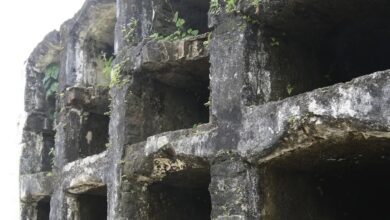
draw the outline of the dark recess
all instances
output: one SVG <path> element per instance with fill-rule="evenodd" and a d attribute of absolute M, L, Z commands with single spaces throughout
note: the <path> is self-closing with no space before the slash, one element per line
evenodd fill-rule
<path fill-rule="evenodd" d="M 291 3 L 283 9 L 274 17 L 267 18 L 262 33 L 266 40 L 265 51 L 269 53 L 269 61 L 266 68 L 277 74 L 271 74 L 275 93 L 272 98 L 274 100 L 342 82 L 347 82 L 357 77 L 390 68 L 390 63 L 387 59 L 390 55 L 390 42 L 386 39 L 390 39 L 390 17 L 387 13 L 390 9 L 390 2 L 381 0 L 368 2 L 360 0 L 356 1 L 339 1 L 331 0 L 326 2 L 314 0 Z M 286 94 L 287 83 L 291 86 L 292 90 L 291 94 Z"/>
<path fill-rule="evenodd" d="M 353 142 L 340 145 L 333 144 L 295 151 L 281 158 L 276 159 L 268 164 L 262 166 L 260 175 L 264 181 L 259 185 L 264 199 L 261 206 L 265 214 L 263 219 L 334 219 L 389 219 L 389 215 L 387 201 L 390 195 L 390 168 L 390 154 L 385 141 L 360 143 Z"/>
<path fill-rule="evenodd" d="M 150 219 L 159 220 L 180 220 L 184 219 L 193 220 L 205 220 L 210 219 L 211 207 L 211 201 L 208 186 L 210 182 L 210 175 L 208 171 L 197 169 L 190 171 L 184 171 L 169 175 L 160 182 L 152 184 L 148 189 L 150 194 Z"/>
<path fill-rule="evenodd" d="M 49 220 L 50 208 L 50 199 L 48 198 L 46 198 L 38 202 L 37 207 L 37 219 L 40 220 Z"/>
<path fill-rule="evenodd" d="M 107 218 L 107 191 L 106 187 L 101 187 L 103 188 L 96 189 L 88 192 L 84 194 L 79 195 L 78 198 L 80 206 L 80 219 L 83 220 L 106 220 Z"/>

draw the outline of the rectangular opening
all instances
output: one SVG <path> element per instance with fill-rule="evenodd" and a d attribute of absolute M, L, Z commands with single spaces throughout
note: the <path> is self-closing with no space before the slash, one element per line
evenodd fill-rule
<path fill-rule="evenodd" d="M 94 189 L 82 194 L 78 195 L 79 208 L 80 219 L 83 220 L 106 220 L 107 218 L 107 189 L 106 187 L 102 187 L 100 188 Z"/>
<path fill-rule="evenodd" d="M 261 30 L 265 51 L 268 55 L 265 59 L 267 63 L 264 69 L 271 72 L 272 94 L 271 101 L 277 100 L 326 86 L 349 81 L 357 77 L 390 68 L 390 64 L 387 58 L 390 54 L 390 44 L 387 40 L 390 36 L 389 16 L 387 12 L 390 8 L 388 2 L 381 0 L 370 3 L 366 2 L 348 1 L 329 1 L 325 2 L 315 1 L 301 1 L 289 4 L 278 11 L 276 16 L 267 20 L 263 30 Z M 253 40 L 254 47 L 258 40 Z"/>
<path fill-rule="evenodd" d="M 210 1 L 208 0 L 169 0 L 171 7 L 172 5 L 172 10 L 177 11 L 179 16 L 180 17 L 184 19 L 186 21 L 185 26 L 188 30 L 190 28 L 195 30 L 199 30 L 199 33 L 203 33 L 208 32 L 208 14 Z"/>
<path fill-rule="evenodd" d="M 211 103 L 209 85 L 210 81 L 209 77 L 210 69 L 209 56 L 204 44 L 207 39 L 206 35 L 185 39 L 174 41 L 148 41 L 142 50 L 141 57 L 140 71 L 133 74 L 131 92 L 128 101 L 128 108 L 136 117 L 131 122 L 132 132 L 135 142 L 144 140 L 149 136 L 164 132 L 196 127 L 197 125 L 209 122 L 209 107 Z M 168 53 L 162 53 L 165 49 Z"/>
<path fill-rule="evenodd" d="M 84 124 L 81 129 L 81 136 L 79 154 L 80 157 L 83 158 L 96 154 L 98 154 L 106 150 L 106 143 L 108 143 L 109 135 L 108 131 L 109 123 L 109 117 L 107 116 L 94 113 L 89 113 L 84 116 L 83 122 Z"/>
<path fill-rule="evenodd" d="M 181 32 L 182 31 L 193 30 L 197 30 L 199 35 L 205 33 L 209 31 L 208 24 L 208 13 L 210 2 L 209 0 L 159 0 L 154 4 L 153 9 L 155 12 L 153 23 L 153 31 L 163 36 L 167 36 L 173 34 L 177 30 L 182 28 Z M 174 20 L 176 12 L 179 19 L 184 19 L 184 23 L 181 28 L 177 26 L 177 24 Z"/>
<path fill-rule="evenodd" d="M 208 170 L 194 169 L 193 170 L 183 171 L 168 175 L 160 182 L 152 184 L 148 189 L 150 196 L 150 214 L 149 212 L 150 219 L 159 220 L 180 220 L 184 219 L 193 220 L 205 220 L 210 219 L 211 209 L 211 201 L 208 189 L 210 181 L 210 175 Z"/>
<path fill-rule="evenodd" d="M 40 200 L 37 205 L 37 219 L 40 220 L 49 220 L 50 210 L 50 198 L 47 198 Z"/>
<path fill-rule="evenodd" d="M 64 153 L 65 158 L 70 162 L 82 158 L 101 153 L 106 150 L 106 144 L 108 143 L 109 135 L 108 130 L 110 118 L 106 113 L 109 109 L 110 102 L 109 99 L 109 89 L 104 87 L 90 87 L 86 88 L 82 87 L 70 87 L 65 90 L 63 97 L 65 106 L 60 113 L 60 120 L 64 123 L 65 141 L 67 146 Z"/>
<path fill-rule="evenodd" d="M 110 82 L 110 71 L 114 54 L 114 48 L 116 16 L 116 4 L 112 2 L 113 3 L 107 3 L 103 6 L 93 8 L 90 17 L 91 22 L 86 22 L 86 25 L 80 27 L 80 48 L 75 48 L 82 51 L 78 58 L 82 64 L 76 67 L 76 74 L 81 76 L 78 83 L 86 87 L 93 86 L 109 86 Z"/>
<path fill-rule="evenodd" d="M 152 121 L 145 123 L 159 123 L 161 130 L 157 132 L 178 130 L 185 128 L 191 128 L 199 124 L 207 123 L 209 120 L 209 97 L 210 93 L 209 89 L 208 68 L 208 63 L 203 67 L 198 66 L 198 69 L 191 69 L 191 66 L 184 65 L 172 72 L 163 72 L 151 75 L 152 80 L 148 83 L 152 88 L 148 90 L 151 96 L 150 103 L 151 107 L 149 111 L 153 110 L 158 117 L 156 121 L 152 122 Z M 185 71 L 186 67 L 196 73 L 189 73 L 189 71 Z M 180 76 L 181 74 L 188 76 L 187 80 Z M 195 72 L 201 68 L 203 72 Z M 201 76 L 195 76 L 190 74 L 198 74 Z M 180 70 L 184 72 L 176 72 Z"/>
<path fill-rule="evenodd" d="M 334 219 L 388 219 L 390 215 L 388 211 L 387 201 L 390 194 L 390 177 L 389 173 L 390 153 L 388 149 L 388 143 L 382 141 L 367 143 L 358 143 L 357 141 L 340 145 L 330 145 L 317 148 L 297 150 L 266 164 L 262 165 L 260 189 L 263 200 L 260 205 L 262 212 L 262 219 Z"/>
<path fill-rule="evenodd" d="M 54 157 L 55 147 L 54 132 L 50 133 L 43 133 L 43 140 L 42 159 L 42 171 L 51 171 L 54 165 Z"/>

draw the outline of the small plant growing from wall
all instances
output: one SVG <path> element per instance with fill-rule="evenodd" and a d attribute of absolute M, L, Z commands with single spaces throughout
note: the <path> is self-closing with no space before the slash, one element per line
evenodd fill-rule
<path fill-rule="evenodd" d="M 226 12 L 229 13 L 236 11 L 236 6 L 237 8 L 236 4 L 236 0 L 226 0 Z"/>
<path fill-rule="evenodd" d="M 259 7 L 261 2 L 261 0 L 252 0 L 252 5 L 256 7 Z"/>
<path fill-rule="evenodd" d="M 214 15 L 216 15 L 220 14 L 221 10 L 221 7 L 218 0 L 211 0 L 210 3 L 210 13 Z"/>
<path fill-rule="evenodd" d="M 210 31 L 207 35 L 207 40 L 203 42 L 203 46 L 206 48 L 208 48 L 210 43 L 211 38 L 211 34 Z"/>
<path fill-rule="evenodd" d="M 286 88 L 288 95 L 291 95 L 294 89 L 294 87 L 290 84 L 288 84 Z"/>
<path fill-rule="evenodd" d="M 116 64 L 115 65 L 111 64 L 112 68 L 110 70 L 110 77 L 111 79 L 110 84 L 110 88 L 117 86 L 121 87 L 122 86 L 129 81 L 127 80 L 122 79 L 121 74 L 125 65 L 130 61 L 129 58 L 126 58 L 126 59 Z"/>
<path fill-rule="evenodd" d="M 186 29 L 184 26 L 186 21 L 182 18 L 180 18 L 178 12 L 175 12 L 174 16 L 172 20 L 175 24 L 176 28 L 175 32 L 167 36 L 164 36 L 158 33 L 153 33 L 155 34 L 150 35 L 150 38 L 156 40 L 163 40 L 172 41 L 186 38 L 187 37 L 195 36 L 198 35 L 199 32 L 200 31 L 191 29 L 192 28 Z"/>
<path fill-rule="evenodd" d="M 117 64 L 114 64 L 114 57 L 109 57 L 108 59 L 105 53 L 102 53 L 103 69 L 103 75 L 108 78 L 110 79 L 110 83 L 109 87 L 111 88 L 114 86 L 122 86 L 127 81 L 123 81 L 120 74 L 124 66 L 129 60 L 130 59 L 125 59 L 125 60 Z"/>
<path fill-rule="evenodd" d="M 123 26 L 121 32 L 122 30 L 123 37 L 126 41 L 129 44 L 133 43 L 135 39 L 135 35 L 137 26 L 138 26 L 138 22 L 135 18 L 131 18 L 130 21 L 130 22 Z"/>
<path fill-rule="evenodd" d="M 43 85 L 45 92 L 46 99 L 48 99 L 52 97 L 56 94 L 58 90 L 58 86 L 59 66 L 56 64 L 51 64 L 46 68 L 45 75 L 43 79 Z"/>
<path fill-rule="evenodd" d="M 113 62 L 113 58 L 112 56 L 108 58 L 107 57 L 105 53 L 102 53 L 103 69 L 103 74 L 106 78 L 110 78 L 111 77 L 111 73 Z"/>
<path fill-rule="evenodd" d="M 53 147 L 51 148 L 50 149 L 50 150 L 48 154 L 51 158 L 51 162 L 50 160 L 52 170 L 53 170 L 55 163 L 55 148 Z"/>

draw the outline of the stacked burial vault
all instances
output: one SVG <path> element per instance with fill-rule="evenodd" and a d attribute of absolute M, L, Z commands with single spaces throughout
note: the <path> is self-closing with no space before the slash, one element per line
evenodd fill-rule
<path fill-rule="evenodd" d="M 390 192 L 390 84 L 390 62 L 390 2 L 386 0 L 228 0 L 118 0 L 87 0 L 82 8 L 74 17 L 63 24 L 59 32 L 53 31 L 39 44 L 28 59 L 26 74 L 25 109 L 28 114 L 24 129 L 20 173 L 21 220 L 65 219 L 92 220 L 159 219 L 163 220 L 206 219 L 232 220 L 255 219 L 384 219 L 390 216 L 387 209 Z M 176 11 L 186 22 L 183 28 L 200 30 L 198 35 L 174 40 L 157 39 L 156 34 L 168 36 L 177 30 L 174 19 Z"/>

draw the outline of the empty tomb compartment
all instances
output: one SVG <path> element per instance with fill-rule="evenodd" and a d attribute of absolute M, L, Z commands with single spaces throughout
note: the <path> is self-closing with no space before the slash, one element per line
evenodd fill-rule
<path fill-rule="evenodd" d="M 165 1 L 154 1 L 154 10 L 156 14 L 153 20 L 153 31 L 163 37 L 155 39 L 152 36 L 150 41 L 146 44 L 141 53 L 141 59 L 143 75 L 151 79 L 155 91 L 160 90 L 164 97 L 159 98 L 165 106 L 167 115 L 176 125 L 166 130 L 175 130 L 185 128 L 190 128 L 209 121 L 210 91 L 209 86 L 210 82 L 210 68 L 208 46 L 209 37 L 207 24 L 209 4 L 208 0 L 196 1 L 173 0 Z M 181 32 L 182 36 L 176 36 L 177 32 Z M 168 37 L 173 35 L 177 37 Z M 191 30 L 196 32 L 191 33 Z"/>
<path fill-rule="evenodd" d="M 358 219 L 367 219 L 374 218 L 385 219 L 390 217 L 387 210 L 386 201 L 390 193 L 388 186 L 390 179 L 389 172 L 390 152 L 388 148 L 389 141 L 384 139 L 366 141 L 351 141 L 340 143 L 332 142 L 321 145 L 298 149 L 278 156 L 261 165 L 259 175 L 262 180 L 259 185 L 260 191 L 263 198 L 260 204 L 262 219 Z"/>
<path fill-rule="evenodd" d="M 341 1 L 303 1 L 287 3 L 281 7 L 271 8 L 275 12 L 261 19 L 261 29 L 255 23 L 252 30 L 259 30 L 259 32 L 254 31 L 249 40 L 250 48 L 260 48 L 257 53 L 262 72 L 259 76 L 261 80 L 268 80 L 271 84 L 271 96 L 269 101 L 273 101 L 319 88 L 349 81 L 357 77 L 390 68 L 390 62 L 386 59 L 390 54 L 390 45 L 387 40 L 390 34 L 388 21 L 390 18 L 387 12 L 390 8 L 390 4 L 386 1 L 369 2 L 364 0 L 354 1 L 347 0 Z"/>
<path fill-rule="evenodd" d="M 104 1 L 84 5 L 83 10 L 76 19 L 75 23 L 66 24 L 63 28 L 63 32 L 67 34 L 65 40 L 67 44 L 66 59 L 66 66 L 62 69 L 64 73 L 61 79 L 61 83 L 62 88 L 59 113 L 61 132 L 58 136 L 60 160 L 60 164 L 71 162 L 78 159 L 98 154 L 106 150 L 108 141 L 109 111 L 110 102 L 109 93 L 109 88 L 111 81 L 111 71 L 113 67 L 113 61 L 115 57 L 114 52 L 116 13 L 116 3 L 113 1 Z"/>
<path fill-rule="evenodd" d="M 189 35 L 203 34 L 209 31 L 208 26 L 208 12 L 210 4 L 208 0 L 170 0 L 166 1 L 162 0 L 153 0 L 153 6 L 154 16 L 152 22 L 152 34 L 157 33 L 162 36 L 167 36 L 172 34 L 176 31 L 180 31 L 182 32 L 190 29 L 193 30 L 198 30 L 192 34 L 188 32 Z"/>
<path fill-rule="evenodd" d="M 203 219 L 201 220 L 210 219 L 211 209 L 211 201 L 208 189 L 210 182 L 210 173 L 208 164 L 198 161 L 191 165 L 189 165 L 189 161 L 185 161 L 182 159 L 154 158 L 154 173 L 155 177 L 162 175 L 164 177 L 149 185 L 147 189 L 149 201 L 149 218 L 152 219 L 166 220 L 171 219 Z"/>
<path fill-rule="evenodd" d="M 120 15 L 118 19 L 117 28 L 121 28 L 121 33 L 118 34 L 118 42 L 127 41 L 127 46 L 117 48 L 118 52 L 115 62 L 120 70 L 118 80 L 113 82 L 113 87 L 119 88 L 123 85 L 129 85 L 129 91 L 126 96 L 125 101 L 128 115 L 126 119 L 129 120 L 128 135 L 131 143 L 144 141 L 150 136 L 164 132 L 193 128 L 200 124 L 209 122 L 210 93 L 209 86 L 210 65 L 209 61 L 208 44 L 209 37 L 207 24 L 209 1 L 154 0 L 138 4 L 139 2 L 128 8 L 119 11 Z"/>
<path fill-rule="evenodd" d="M 97 6 L 88 8 L 85 16 L 80 18 L 79 17 L 81 25 L 75 25 L 72 31 L 77 33 L 78 37 L 76 42 L 70 42 L 72 47 L 69 49 L 73 51 L 74 55 L 68 57 L 68 63 L 72 63 L 73 68 L 66 71 L 74 74 L 75 81 L 75 86 L 82 87 L 95 87 L 99 86 L 108 87 L 110 83 L 112 63 L 114 56 L 115 27 L 116 19 L 116 8 L 115 2 L 108 2 L 106 3 L 101 3 Z"/>
<path fill-rule="evenodd" d="M 143 130 L 143 138 L 163 132 L 196 127 L 197 125 L 209 122 L 210 90 L 209 89 L 209 68 L 208 57 L 198 61 L 190 61 L 183 63 L 166 63 L 160 68 L 151 63 L 145 63 L 144 67 L 141 73 L 135 74 L 135 82 L 132 88 L 132 96 L 137 98 L 129 102 L 129 108 L 141 112 L 143 117 L 142 126 L 137 124 L 137 120 L 131 121 Z M 140 103 L 142 103 L 142 108 L 139 107 Z M 156 42 L 158 43 L 165 44 L 164 42 Z"/>
<path fill-rule="evenodd" d="M 59 156 L 67 162 L 71 162 L 76 160 L 101 153 L 107 149 L 109 140 L 109 125 L 110 117 L 106 114 L 109 108 L 108 93 L 108 89 L 101 90 L 92 88 L 88 89 L 80 88 L 70 88 L 65 92 L 64 99 L 65 103 L 63 109 L 60 114 L 60 124 L 57 137 L 57 143 L 63 151 Z"/>
<path fill-rule="evenodd" d="M 20 170 L 21 174 L 32 173 L 46 172 L 52 170 L 53 162 L 53 157 L 55 129 L 55 119 L 57 115 L 56 111 L 58 98 L 59 94 L 58 90 L 59 86 L 60 56 L 61 50 L 60 37 L 58 31 L 51 31 L 34 50 L 27 61 L 26 70 L 26 77 L 27 81 L 25 89 L 25 110 L 27 114 L 22 138 L 23 146 L 20 164 Z"/>
<path fill-rule="evenodd" d="M 81 134 L 80 142 L 79 157 L 84 158 L 93 155 L 98 154 L 106 150 L 109 137 L 108 127 L 109 125 L 109 117 L 105 115 L 102 115 L 94 113 L 87 113 L 84 119 L 84 123 L 80 130 Z"/>
<path fill-rule="evenodd" d="M 93 188 L 86 190 L 88 191 L 79 192 L 76 194 L 67 194 L 67 201 L 68 211 L 67 215 L 73 217 L 73 219 L 92 220 L 107 220 L 107 187 L 102 185 L 101 187 Z"/>
<path fill-rule="evenodd" d="M 39 201 L 38 200 L 37 207 L 37 219 L 40 220 L 49 220 L 50 210 L 50 197 L 46 197 Z"/>
<path fill-rule="evenodd" d="M 210 91 L 209 87 L 210 79 L 210 68 L 208 48 L 207 44 L 208 40 L 208 34 L 201 34 L 194 36 L 190 36 L 178 39 L 148 39 L 142 48 L 137 58 L 136 67 L 136 71 L 132 75 L 130 88 L 131 92 L 128 99 L 128 109 L 134 116 L 132 121 L 130 122 L 133 128 L 132 134 L 137 141 L 143 141 L 148 137 L 163 132 L 196 127 L 197 125 L 209 122 Z"/>

